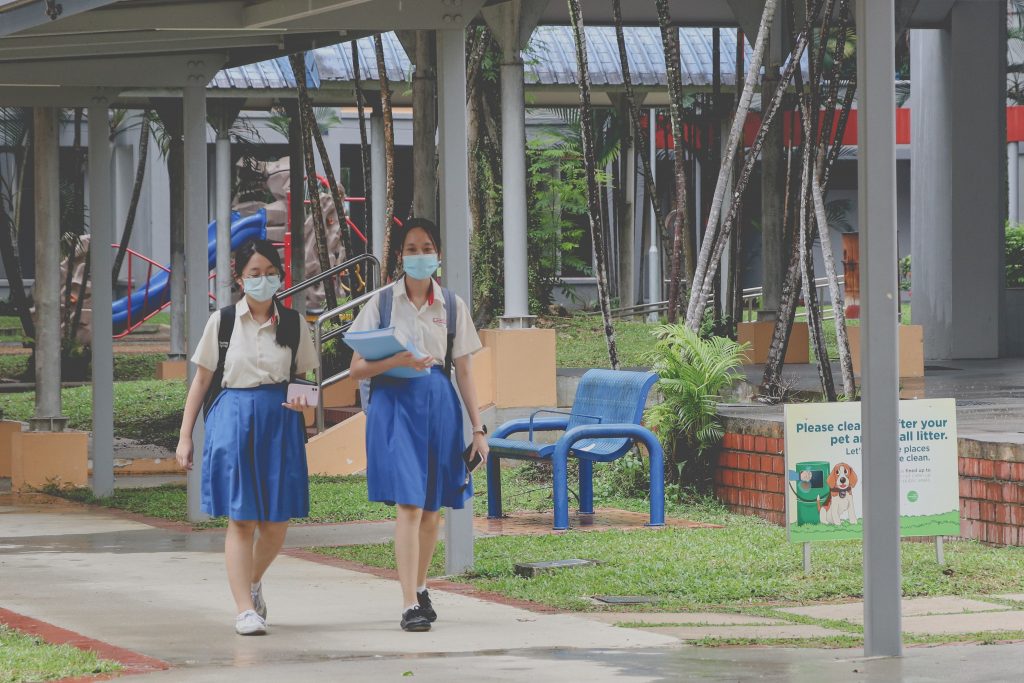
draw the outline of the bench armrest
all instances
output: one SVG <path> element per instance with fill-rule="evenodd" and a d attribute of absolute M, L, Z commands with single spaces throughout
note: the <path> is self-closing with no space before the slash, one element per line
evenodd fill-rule
<path fill-rule="evenodd" d="M 569 452 L 576 443 L 584 439 L 599 438 L 629 438 L 644 444 L 650 448 L 657 448 L 658 453 L 661 453 L 660 443 L 655 435 L 644 426 L 633 423 L 609 423 L 611 424 L 584 425 L 575 427 L 565 432 L 556 443 L 554 457 L 567 457 Z"/>
<path fill-rule="evenodd" d="M 527 432 L 540 431 L 557 431 L 566 429 L 568 422 L 568 417 L 558 417 L 560 418 L 522 419 L 511 420 L 505 423 L 496 429 L 491 438 L 506 438 L 517 433 Z"/>
<path fill-rule="evenodd" d="M 529 439 L 532 443 L 536 415 L 542 413 L 546 413 L 564 415 L 570 417 L 581 417 L 587 419 L 592 419 L 599 423 L 602 421 L 602 417 L 575 413 L 568 411 L 549 409 L 538 409 L 531 414 L 530 419 Z M 537 431 L 544 431 L 541 428 Z M 566 424 L 569 422 L 566 419 Z M 565 427 L 561 427 L 563 430 Z"/>

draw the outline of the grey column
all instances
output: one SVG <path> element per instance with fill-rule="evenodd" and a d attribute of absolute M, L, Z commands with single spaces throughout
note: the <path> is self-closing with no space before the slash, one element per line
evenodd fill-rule
<path fill-rule="evenodd" d="M 35 381 L 36 385 L 34 418 L 30 422 L 32 429 L 38 431 L 62 431 L 66 420 L 61 417 L 61 397 L 60 262 L 60 205 L 58 147 L 59 141 L 58 110 L 51 107 L 38 107 L 33 110 L 35 143 L 34 148 L 34 160 L 36 271 L 33 295 L 36 311 Z"/>
<path fill-rule="evenodd" d="M 660 239 L 659 235 L 661 228 L 658 224 L 653 206 L 649 206 L 650 243 L 647 256 L 648 270 L 648 303 L 662 302 L 661 269 L 659 246 Z M 649 110 L 648 136 L 650 161 L 652 180 L 656 187 L 657 151 L 656 147 L 657 127 L 657 110 L 653 108 Z M 659 314 L 652 310 L 648 315 L 648 322 L 658 322 Z M 646 188 L 647 193 L 651 193 L 654 188 Z M 654 201 L 658 202 L 658 197 L 654 196 Z"/>
<path fill-rule="evenodd" d="M 384 240 L 387 228 L 385 224 L 386 165 L 385 152 L 385 139 L 383 117 L 379 108 L 375 107 L 371 112 L 370 121 L 370 148 L 372 199 L 371 211 L 372 239 L 373 253 L 380 261 L 383 268 L 385 262 L 383 251 Z"/>
<path fill-rule="evenodd" d="M 864 535 L 863 541 L 865 652 L 866 656 L 899 656 L 901 652 L 901 587 L 899 518 L 898 359 L 897 315 L 899 302 L 897 278 L 895 91 L 893 77 L 895 54 L 894 0 L 856 0 L 858 99 L 858 173 L 862 287 L 862 403 Z"/>
<path fill-rule="evenodd" d="M 113 407 L 112 278 L 113 256 L 110 246 L 114 241 L 111 187 L 111 148 L 109 137 L 107 102 L 101 99 L 88 108 L 88 171 L 89 175 L 90 273 L 92 284 L 92 388 L 93 410 L 92 449 L 93 472 L 92 487 L 95 495 L 102 497 L 112 495 L 114 487 L 113 458 Z"/>
<path fill-rule="evenodd" d="M 229 124 L 225 122 L 217 130 L 215 153 L 216 178 L 215 182 L 216 204 L 216 293 L 218 306 L 225 306 L 231 304 L 231 293 L 232 275 L 230 270 L 231 254 L 230 230 L 231 226 L 231 147 L 229 135 Z"/>
<path fill-rule="evenodd" d="M 953 358 L 952 273 L 953 269 L 952 172 L 952 94 L 950 86 L 951 57 L 951 34 L 945 29 L 914 29 L 911 35 L 911 59 L 915 67 L 914 77 L 920 96 L 914 98 L 912 110 L 911 144 L 911 255 L 913 284 L 912 321 L 923 326 L 925 359 L 943 360 Z"/>
<path fill-rule="evenodd" d="M 500 66 L 502 125 L 502 190 L 505 305 L 502 326 L 508 328 L 530 327 L 532 319 L 529 315 L 527 247 L 527 214 L 526 179 L 524 67 L 515 38 L 507 37 L 505 62 Z"/>
<path fill-rule="evenodd" d="M 466 104 L 465 31 L 461 29 L 437 31 L 440 179 L 440 210 L 442 230 L 444 277 L 446 286 L 470 304 L 472 290 L 470 277 L 469 244 L 470 230 Z M 461 573 L 474 565 L 472 500 L 461 510 L 447 509 L 445 527 L 446 574 Z M 470 426 L 467 421 L 465 428 L 468 441 Z"/>
<path fill-rule="evenodd" d="M 618 239 L 618 286 L 620 306 L 625 307 L 632 306 L 637 303 L 634 285 L 634 273 L 635 213 L 634 209 L 637 173 L 636 162 L 636 135 L 637 131 L 633 130 L 628 104 L 622 99 L 617 106 L 619 118 L 630 131 L 628 147 L 623 151 L 624 161 L 620 166 L 623 170 L 623 205 L 619 210 L 620 221 Z"/>
<path fill-rule="evenodd" d="M 210 312 L 208 275 L 209 271 L 206 217 L 208 212 L 207 196 L 206 106 L 205 81 L 183 88 L 184 126 L 184 200 L 186 305 L 188 350 L 190 355 L 196 350 Z M 200 495 L 204 430 L 203 420 L 198 419 L 193 434 L 195 448 L 193 469 L 188 472 L 188 518 L 193 521 L 204 519 L 206 515 L 200 510 Z M 189 382 L 195 378 L 195 366 L 189 363 Z"/>
<path fill-rule="evenodd" d="M 1007 178 L 1008 196 L 1007 207 L 1008 213 L 1007 217 L 1010 224 L 1015 226 L 1019 221 L 1019 153 L 1018 142 L 1007 142 Z"/>
<path fill-rule="evenodd" d="M 1001 315 L 1004 286 L 1006 196 L 1005 155 L 1006 133 L 1005 116 L 1006 72 L 1006 5 L 998 0 L 983 0 L 974 2 L 957 2 L 952 9 L 951 71 L 952 111 L 952 253 L 956 255 L 951 264 L 953 324 L 951 328 L 953 358 L 994 358 L 999 356 L 1001 333 Z"/>

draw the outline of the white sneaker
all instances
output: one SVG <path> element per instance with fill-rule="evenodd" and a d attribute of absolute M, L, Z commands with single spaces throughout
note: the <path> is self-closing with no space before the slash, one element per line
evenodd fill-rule
<path fill-rule="evenodd" d="M 267 616 L 267 606 L 263 597 L 262 590 L 262 584 L 260 583 L 255 590 L 251 591 L 252 602 L 253 602 L 255 612 L 265 621 Z"/>
<path fill-rule="evenodd" d="M 265 635 L 267 631 L 266 621 L 254 610 L 246 610 L 237 616 L 236 620 L 235 629 L 237 634 L 245 636 L 252 635 Z"/>

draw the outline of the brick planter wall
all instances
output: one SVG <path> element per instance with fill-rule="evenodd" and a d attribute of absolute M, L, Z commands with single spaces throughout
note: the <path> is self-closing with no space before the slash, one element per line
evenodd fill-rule
<path fill-rule="evenodd" d="M 715 496 L 733 512 L 759 516 L 779 525 L 785 525 L 785 465 L 783 451 L 783 431 L 781 423 L 740 419 L 726 420 L 726 433 L 723 439 L 723 444 L 716 457 L 713 478 Z"/>
<path fill-rule="evenodd" d="M 979 441 L 971 438 L 960 438 L 958 442 L 961 525 L 962 537 L 1000 545 L 1024 545 L 1024 444 Z M 722 445 L 716 455 L 713 477 L 715 495 L 732 512 L 755 515 L 779 525 L 785 525 L 785 495 L 784 428 L 781 420 L 727 417 L 723 420 L 725 431 Z"/>

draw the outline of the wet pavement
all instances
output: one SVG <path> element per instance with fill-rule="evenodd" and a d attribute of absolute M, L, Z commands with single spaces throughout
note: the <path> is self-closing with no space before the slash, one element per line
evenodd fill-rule
<path fill-rule="evenodd" d="M 269 610 L 270 636 L 244 639 L 233 634 L 233 611 L 223 571 L 223 531 L 188 532 L 156 528 L 103 511 L 66 504 L 0 506 L 0 607 L 170 663 L 171 670 L 122 679 L 162 681 L 383 681 L 411 677 L 421 681 L 535 681 L 539 678 L 572 681 L 1006 681 L 1024 679 L 1024 644 L 908 648 L 901 659 L 865 660 L 860 650 L 691 647 L 684 639 L 729 635 L 731 629 L 753 629 L 766 635 L 799 625 L 773 619 L 721 614 L 667 614 L 661 617 L 677 627 L 619 628 L 611 615 L 575 615 L 536 611 L 470 594 L 441 589 L 432 590 L 441 619 L 429 634 L 406 634 L 398 629 L 399 593 L 392 580 L 294 556 L 281 556 L 264 581 Z M 390 522 L 293 528 L 289 547 L 383 541 L 393 532 Z M 907 608 L 916 614 L 962 619 L 965 611 L 978 618 L 995 609 L 1004 619 L 1020 613 L 1011 607 L 954 599 Z M 619 622 L 638 618 L 621 613 Z"/>

